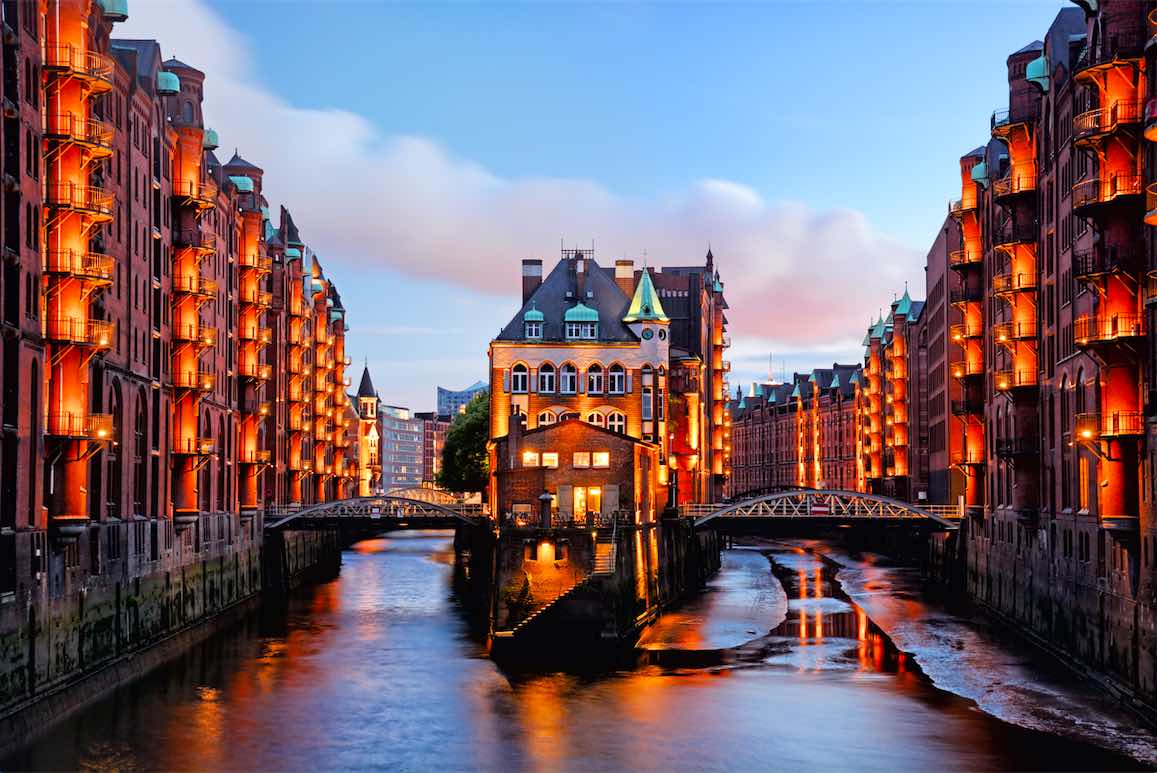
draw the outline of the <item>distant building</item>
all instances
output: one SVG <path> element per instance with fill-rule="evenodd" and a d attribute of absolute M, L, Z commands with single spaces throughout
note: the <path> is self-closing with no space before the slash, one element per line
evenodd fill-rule
<path fill-rule="evenodd" d="M 453 416 L 459 413 L 465 405 L 469 404 L 477 394 L 487 389 L 487 384 L 483 381 L 478 381 L 462 390 L 451 390 L 441 387 L 437 387 L 436 411 L 438 415 L 447 416 Z"/>
<path fill-rule="evenodd" d="M 363 371 L 356 397 L 351 402 L 356 401 L 357 440 L 355 457 L 358 461 L 358 496 L 370 496 L 381 486 L 382 470 L 380 451 L 382 417 L 378 410 L 380 401 L 374 388 L 367 366 Z"/>
<path fill-rule="evenodd" d="M 449 415 L 441 415 L 431 412 L 415 413 L 415 418 L 422 421 L 422 482 L 428 484 L 435 483 L 441 467 L 441 459 L 447 433 L 453 421 L 453 417 Z"/>
<path fill-rule="evenodd" d="M 410 409 L 396 406 L 382 405 L 378 408 L 381 427 L 380 455 L 382 471 L 382 486 L 388 493 L 391 489 L 417 487 L 421 485 L 423 474 L 423 420 L 416 417 Z"/>

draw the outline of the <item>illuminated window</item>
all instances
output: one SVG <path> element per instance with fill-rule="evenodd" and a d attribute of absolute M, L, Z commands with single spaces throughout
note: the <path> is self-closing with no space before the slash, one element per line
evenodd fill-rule
<path fill-rule="evenodd" d="M 548 410 L 540 412 L 537 418 L 538 426 L 554 424 L 557 420 L 557 415 L 553 412 Z"/>
<path fill-rule="evenodd" d="M 601 414 L 596 412 L 588 415 L 587 422 L 600 427 L 605 427 L 606 423 L 605 417 Z"/>
<path fill-rule="evenodd" d="M 522 457 L 522 467 L 535 467 L 539 466 L 539 455 L 537 451 L 524 451 Z"/>
<path fill-rule="evenodd" d="M 591 454 L 592 467 L 597 468 L 609 468 L 609 452 L 605 451 L 596 451 Z"/>
<path fill-rule="evenodd" d="M 541 459 L 542 466 L 545 468 L 557 468 L 559 461 L 557 452 L 543 452 Z"/>
<path fill-rule="evenodd" d="M 588 394 L 601 394 L 603 390 L 603 371 L 602 366 L 596 363 L 589 366 L 587 372 L 587 377 L 588 381 L 587 390 Z"/>
<path fill-rule="evenodd" d="M 539 367 L 538 376 L 538 392 L 543 393 L 551 393 L 555 391 L 555 371 L 554 366 L 548 363 L 544 363 Z"/>
<path fill-rule="evenodd" d="M 519 364 L 514 366 L 511 372 L 510 389 L 511 393 L 526 393 L 528 390 L 529 373 L 526 365 Z"/>
<path fill-rule="evenodd" d="M 613 412 L 607 416 L 607 428 L 612 431 L 620 433 L 625 433 L 626 429 L 625 424 L 625 416 L 620 412 Z"/>
<path fill-rule="evenodd" d="M 589 452 L 574 452 L 572 464 L 574 468 L 589 468 L 591 464 L 591 456 Z"/>
<path fill-rule="evenodd" d="M 1079 501 L 1079 508 L 1082 510 L 1088 510 L 1089 506 L 1090 471 L 1089 459 L 1083 456 L 1079 461 L 1078 495 Z"/>
<path fill-rule="evenodd" d="M 615 364 L 610 367 L 608 374 L 608 391 L 612 394 L 623 394 L 626 390 L 626 382 L 625 371 L 621 365 Z"/>
<path fill-rule="evenodd" d="M 574 394 L 577 390 L 577 370 L 573 364 L 567 363 L 561 367 L 559 380 L 560 392 L 566 394 Z"/>

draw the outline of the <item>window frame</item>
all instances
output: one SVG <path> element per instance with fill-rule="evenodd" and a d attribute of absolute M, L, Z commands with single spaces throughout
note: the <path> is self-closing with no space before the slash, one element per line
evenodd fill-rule
<path fill-rule="evenodd" d="M 511 368 L 510 383 L 510 394 L 527 394 L 529 391 L 529 382 L 530 370 L 528 366 L 523 363 L 517 363 Z M 518 387 L 521 380 L 521 388 Z"/>

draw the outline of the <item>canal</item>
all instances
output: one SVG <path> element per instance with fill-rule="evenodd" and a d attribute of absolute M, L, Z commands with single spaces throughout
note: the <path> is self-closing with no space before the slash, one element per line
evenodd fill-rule
<path fill-rule="evenodd" d="M 32 744 L 0 761 L 0 769 L 181 769 L 604 770 L 900 769 L 1124 769 L 1157 765 L 1157 740 L 1082 683 L 976 622 L 955 617 L 922 598 L 915 573 L 872 556 L 848 556 L 827 545 L 775 545 L 729 550 L 708 591 L 660 620 L 641 643 L 638 663 L 606 673 L 503 674 L 471 636 L 452 593 L 451 538 L 447 534 L 412 532 L 361 542 L 345 555 L 340 578 L 299 592 L 284 610 L 265 610 L 50 729 Z"/>

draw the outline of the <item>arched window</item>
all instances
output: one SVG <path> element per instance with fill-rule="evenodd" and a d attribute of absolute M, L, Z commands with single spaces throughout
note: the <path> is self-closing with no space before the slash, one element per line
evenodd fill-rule
<path fill-rule="evenodd" d="M 570 363 L 565 363 L 560 370 L 560 385 L 559 392 L 566 394 L 574 394 L 577 390 L 577 371 L 574 365 Z"/>
<path fill-rule="evenodd" d="M 186 123 L 191 123 L 193 120 L 193 104 L 189 101 L 184 101 L 182 109 L 183 118 Z"/>
<path fill-rule="evenodd" d="M 145 514 L 146 486 L 146 462 L 148 458 L 147 437 L 147 419 L 148 413 L 146 392 L 142 388 L 137 395 L 136 406 L 133 445 L 133 478 L 134 514 Z M 156 516 L 155 512 L 149 515 Z"/>
<path fill-rule="evenodd" d="M 119 443 L 109 444 L 107 458 L 107 507 L 106 512 L 109 517 L 121 517 L 123 505 L 122 487 L 123 481 L 123 460 L 122 449 Z M 124 425 L 121 393 L 119 381 L 114 381 L 109 397 L 110 413 L 112 417 L 114 438 L 124 438 Z"/>
<path fill-rule="evenodd" d="M 623 366 L 616 363 L 611 366 L 608 373 L 608 391 L 612 394 L 623 394 L 626 390 L 626 375 Z"/>
<path fill-rule="evenodd" d="M 642 384 L 649 385 L 652 383 L 653 375 L 653 368 L 648 364 L 644 364 L 641 369 Z"/>
<path fill-rule="evenodd" d="M 510 391 L 513 393 L 526 393 L 528 390 L 528 381 L 529 377 L 527 365 L 521 363 L 514 366 L 511 372 Z"/>
<path fill-rule="evenodd" d="M 537 422 L 539 426 L 551 425 L 557 422 L 557 415 L 552 411 L 547 410 L 539 413 L 537 418 Z"/>
<path fill-rule="evenodd" d="M 201 469 L 198 484 L 199 488 L 198 497 L 201 509 L 206 512 L 212 510 L 211 487 L 212 479 L 209 464 L 205 464 Z M 212 427 L 210 418 L 205 415 L 200 440 L 207 441 L 212 439 Z"/>
<path fill-rule="evenodd" d="M 554 366 L 549 363 L 544 363 L 539 367 L 538 374 L 538 392 L 543 393 L 553 393 L 556 388 L 556 374 Z"/>
<path fill-rule="evenodd" d="M 626 426 L 625 415 L 620 412 L 616 411 L 611 413 L 607 417 L 607 429 L 619 433 L 626 433 Z"/>
<path fill-rule="evenodd" d="M 587 422 L 598 427 L 606 427 L 606 419 L 601 413 L 593 412 L 587 415 Z"/>
<path fill-rule="evenodd" d="M 575 420 L 579 419 L 581 417 L 577 412 L 569 411 L 561 414 L 559 418 L 560 421 Z"/>
<path fill-rule="evenodd" d="M 592 363 L 587 370 L 587 392 L 594 395 L 601 394 L 603 390 L 603 369 L 599 363 Z"/>

